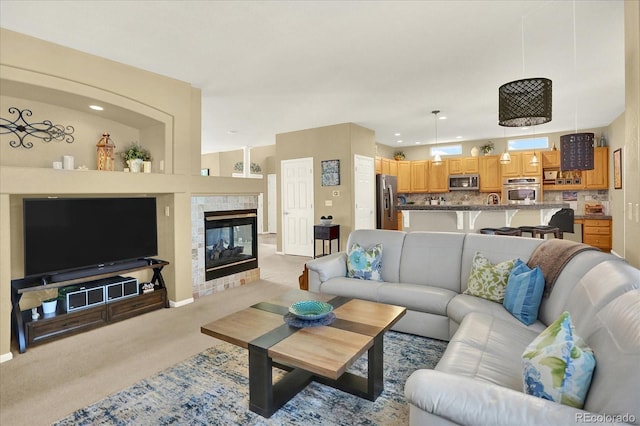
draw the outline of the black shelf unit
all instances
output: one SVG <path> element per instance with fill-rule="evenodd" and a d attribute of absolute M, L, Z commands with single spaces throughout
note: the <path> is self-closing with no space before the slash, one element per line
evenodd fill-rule
<path fill-rule="evenodd" d="M 168 307 L 168 301 L 165 283 L 161 273 L 162 269 L 170 263 L 156 259 L 145 259 L 145 265 L 141 266 L 129 267 L 123 265 L 122 269 L 116 269 L 103 274 L 99 269 L 94 271 L 88 270 L 85 277 L 50 283 L 38 278 L 16 279 L 11 281 L 12 316 L 12 323 L 14 334 L 17 340 L 20 353 L 24 353 L 27 347 L 35 344 L 53 340 L 96 328 L 154 310 Z M 129 298 L 84 309 L 75 312 L 65 313 L 59 305 L 55 314 L 33 320 L 31 316 L 31 310 L 20 311 L 20 300 L 25 293 L 69 286 L 148 269 L 153 269 L 153 275 L 151 281 L 154 285 L 154 291 Z"/>

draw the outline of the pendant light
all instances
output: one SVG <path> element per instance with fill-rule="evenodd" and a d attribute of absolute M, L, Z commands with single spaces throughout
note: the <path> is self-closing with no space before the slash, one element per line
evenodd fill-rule
<path fill-rule="evenodd" d="M 561 150 L 570 151 L 576 153 L 576 155 L 561 155 L 561 170 L 594 170 L 594 141 L 595 137 L 594 133 L 578 133 L 578 91 L 574 90 L 576 94 L 574 102 L 575 113 L 574 117 L 575 125 L 575 133 L 560 136 L 560 140 Z M 573 2 L 573 51 L 574 81 L 577 81 L 577 53 L 576 21 L 575 0 Z"/>
<path fill-rule="evenodd" d="M 511 162 L 511 158 L 509 153 L 506 148 L 505 150 L 501 155 L 499 160 L 501 164 L 508 164 Z"/>
<path fill-rule="evenodd" d="M 552 120 L 552 83 L 550 79 L 537 77 L 539 78 L 527 78 L 510 82 L 499 87 L 499 125 L 506 127 L 523 127 L 543 124 Z M 523 75 L 525 71 L 524 48 L 524 16 L 522 19 L 522 53 Z"/>
<path fill-rule="evenodd" d="M 435 126 L 435 143 L 437 144 L 438 140 L 437 125 L 439 110 L 433 110 L 432 113 L 434 114 Z M 443 162 L 440 155 L 436 153 L 432 162 L 433 165 L 441 165 Z"/>

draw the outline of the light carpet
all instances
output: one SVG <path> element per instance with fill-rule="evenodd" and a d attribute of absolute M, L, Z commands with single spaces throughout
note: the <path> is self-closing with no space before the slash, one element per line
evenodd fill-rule
<path fill-rule="evenodd" d="M 395 332 L 387 332 L 384 337 L 384 390 L 375 403 L 329 387 L 313 382 L 287 403 L 270 418 L 266 419 L 248 410 L 248 350 L 225 343 L 216 346 L 74 413 L 59 421 L 54 425 L 129 425 L 167 425 L 171 424 L 208 425 L 385 425 L 408 424 L 410 408 L 404 397 L 404 385 L 409 375 L 417 369 L 434 367 L 446 348 L 446 342 Z M 367 357 L 365 353 L 348 371 L 365 376 L 367 369 Z M 282 374 L 274 372 L 274 381 Z"/>

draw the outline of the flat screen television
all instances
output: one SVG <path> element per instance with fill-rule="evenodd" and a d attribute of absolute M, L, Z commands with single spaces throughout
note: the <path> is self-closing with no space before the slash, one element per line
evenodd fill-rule
<path fill-rule="evenodd" d="M 113 267 L 120 263 L 129 262 L 158 255 L 156 199 L 152 197 L 133 198 L 24 198 L 23 204 L 24 248 L 24 272 L 26 277 L 41 276 L 50 276 L 52 281 L 56 281 L 55 276 L 70 271 L 89 270 L 107 267 Z"/>

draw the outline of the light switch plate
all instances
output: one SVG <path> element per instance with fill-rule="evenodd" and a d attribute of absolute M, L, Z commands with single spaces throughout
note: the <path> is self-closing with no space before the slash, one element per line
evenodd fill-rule
<path fill-rule="evenodd" d="M 331 206 L 333 205 L 332 200 L 325 200 L 325 206 Z"/>

